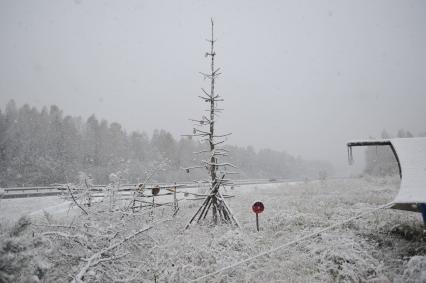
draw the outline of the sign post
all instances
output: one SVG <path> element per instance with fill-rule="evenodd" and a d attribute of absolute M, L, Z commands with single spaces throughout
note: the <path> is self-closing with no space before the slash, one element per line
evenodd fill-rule
<path fill-rule="evenodd" d="M 256 202 L 252 205 L 252 209 L 253 211 L 256 215 L 256 223 L 257 231 L 259 231 L 259 219 L 258 214 L 263 212 L 264 210 L 264 206 L 262 202 Z"/>

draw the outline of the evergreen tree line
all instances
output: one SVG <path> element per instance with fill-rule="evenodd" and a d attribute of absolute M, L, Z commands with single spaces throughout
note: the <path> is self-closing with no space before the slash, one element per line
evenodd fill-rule
<path fill-rule="evenodd" d="M 205 170 L 194 170 L 188 175 L 182 168 L 194 165 L 199 165 L 199 161 L 207 156 L 197 156 L 192 153 L 205 149 L 205 146 L 198 141 L 185 138 L 176 139 L 166 130 L 155 130 L 150 138 L 145 132 L 126 132 L 119 123 L 109 123 L 105 120 L 99 120 L 93 115 L 86 120 L 79 117 L 65 116 L 57 106 L 44 107 L 40 110 L 27 104 L 18 108 L 13 100 L 6 105 L 4 112 L 0 111 L 0 187 L 14 186 L 47 185 L 57 183 L 74 182 L 82 172 L 91 176 L 95 183 L 104 184 L 109 182 L 109 175 L 113 173 L 120 176 L 124 181 L 133 183 L 143 181 L 146 175 L 155 168 L 159 168 L 151 181 L 167 182 L 200 180 L 207 177 Z M 233 178 L 284 178 L 317 177 L 319 172 L 327 171 L 331 173 L 331 165 L 324 162 L 311 162 L 296 158 L 286 153 L 265 149 L 257 152 L 251 147 L 244 148 L 235 146 L 228 146 L 231 155 L 228 161 L 233 162 L 238 168 L 239 175 Z M 168 164 L 161 167 L 157 164 Z"/>
<path fill-rule="evenodd" d="M 366 148 L 366 166 L 364 170 L 364 173 L 375 176 L 390 176 L 394 175 L 399 174 L 398 164 L 392 150 L 389 146 L 372 146 Z M 403 129 L 399 129 L 396 135 L 391 135 L 385 130 L 382 131 L 381 136 L 382 139 L 387 139 L 395 137 L 400 138 L 411 138 L 415 136 L 412 133 Z M 416 136 L 422 137 L 426 137 L 426 132 L 420 134 Z"/>

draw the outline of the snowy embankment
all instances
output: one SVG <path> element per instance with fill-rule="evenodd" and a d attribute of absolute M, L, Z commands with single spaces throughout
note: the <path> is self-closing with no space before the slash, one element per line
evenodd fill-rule
<path fill-rule="evenodd" d="M 122 248 L 131 255 L 123 259 L 94 266 L 84 279 L 88 281 L 114 281 L 147 282 L 156 280 L 170 282 L 187 282 L 313 232 L 317 231 L 369 209 L 388 203 L 397 193 L 399 184 L 396 179 L 350 179 L 318 182 L 243 186 L 226 190 L 226 194 L 232 194 L 236 197 L 227 200 L 241 225 L 240 229 L 222 225 L 214 227 L 207 225 L 194 225 L 186 230 L 182 229 L 202 201 L 183 200 L 179 203 L 180 211 L 172 221 L 161 223 L 139 237 L 133 247 Z M 426 238 L 419 214 L 386 209 L 381 210 L 297 244 L 224 271 L 204 280 L 215 282 L 255 282 L 292 281 L 313 282 L 336 281 L 368 281 L 377 282 L 422 280 L 426 278 L 425 272 Z M 68 245 L 64 244 L 50 249 L 45 255 L 43 278 L 48 281 L 68 281 L 80 271 L 82 262 L 73 258 L 72 254 L 83 254 L 76 243 Z M 254 201 L 263 201 L 266 210 L 260 216 L 261 232 L 256 232 L 254 214 L 250 211 Z M 72 216 L 66 217 L 62 206 L 57 217 L 50 209 L 49 223 L 70 223 Z M 156 208 L 154 218 L 161 219 L 171 214 L 171 207 Z M 133 231 L 136 227 L 123 224 L 122 233 Z M 0 208 L 2 216 L 8 206 L 6 201 L 1 201 Z M 37 234 L 43 232 L 42 227 L 33 225 L 31 229 Z M 148 215 L 141 215 L 138 221 L 150 222 Z M 46 223 L 46 219 L 36 217 L 33 223 Z M 112 275 L 108 270 L 115 270 Z M 127 276 L 131 270 L 132 277 Z M 32 213 L 39 216 L 44 214 Z"/>

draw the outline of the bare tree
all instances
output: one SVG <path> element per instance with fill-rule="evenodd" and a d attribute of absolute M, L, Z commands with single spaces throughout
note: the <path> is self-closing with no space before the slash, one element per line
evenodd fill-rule
<path fill-rule="evenodd" d="M 210 73 L 201 73 L 205 79 L 210 79 L 210 92 L 202 88 L 202 94 L 200 98 L 209 105 L 209 117 L 203 115 L 201 119 L 191 119 L 195 124 L 192 134 L 187 136 L 200 138 L 204 142 L 208 142 L 209 148 L 195 154 L 209 153 L 209 159 L 201 161 L 203 165 L 186 168 L 188 174 L 190 169 L 199 168 L 205 168 L 209 171 L 210 179 L 205 182 L 210 183 L 210 193 L 206 198 L 201 206 L 189 222 L 186 228 L 197 218 L 197 222 L 206 218 L 209 210 L 212 210 L 213 221 L 216 225 L 219 221 L 223 223 L 230 223 L 238 225 L 238 223 L 230 210 L 219 190 L 221 186 L 228 184 L 229 180 L 225 179 L 228 167 L 236 167 L 229 162 L 219 162 L 218 157 L 222 157 L 227 156 L 227 150 L 220 146 L 225 142 L 225 138 L 232 133 L 222 134 L 215 133 L 215 121 L 217 116 L 223 109 L 218 108 L 218 102 L 224 101 L 219 95 L 215 93 L 215 82 L 220 74 L 220 68 L 215 68 L 215 59 L 216 53 L 214 47 L 215 42 L 214 35 L 214 22 L 211 18 L 211 39 L 206 40 L 210 43 L 210 51 L 205 53 L 205 57 L 210 57 L 211 60 Z"/>

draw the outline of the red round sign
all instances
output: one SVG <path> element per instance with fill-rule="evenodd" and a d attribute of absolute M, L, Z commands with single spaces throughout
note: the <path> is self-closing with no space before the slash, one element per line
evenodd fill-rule
<path fill-rule="evenodd" d="M 262 213 L 264 210 L 264 206 L 262 202 L 255 202 L 252 207 L 253 212 L 257 214 L 260 213 Z"/>

